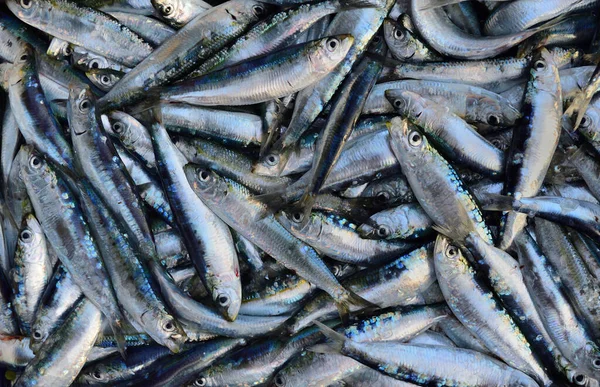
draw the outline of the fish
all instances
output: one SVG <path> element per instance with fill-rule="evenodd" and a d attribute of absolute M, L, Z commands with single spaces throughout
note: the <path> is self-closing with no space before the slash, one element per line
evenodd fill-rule
<path fill-rule="evenodd" d="M 519 129 L 513 133 L 512 143 L 507 158 L 507 166 L 504 193 L 513 196 L 518 199 L 535 195 L 539 190 L 549 167 L 552 155 L 558 144 L 558 138 L 561 130 L 560 119 L 562 112 L 562 103 L 561 90 L 557 65 L 547 50 L 542 49 L 533 63 L 531 79 L 528 84 L 524 105 L 525 113 Z M 502 226 L 500 240 L 498 246 L 505 250 L 510 248 L 514 239 L 525 225 L 526 216 L 512 212 L 506 215 Z"/>

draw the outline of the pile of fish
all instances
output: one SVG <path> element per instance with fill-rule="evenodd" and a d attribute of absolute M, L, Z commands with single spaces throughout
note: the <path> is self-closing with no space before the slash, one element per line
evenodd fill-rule
<path fill-rule="evenodd" d="M 593 96 L 600 87 L 600 0 L 263 0 L 7 0 L 0 5 L 0 86 L 3 90 L 0 163 L 0 384 L 33 387 L 82 385 L 145 386 L 597 386 L 600 379 L 600 97 Z"/>

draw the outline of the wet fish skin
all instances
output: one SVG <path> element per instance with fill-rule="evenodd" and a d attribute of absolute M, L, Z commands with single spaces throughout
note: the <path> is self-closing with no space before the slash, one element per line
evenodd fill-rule
<path fill-rule="evenodd" d="M 186 175 L 194 191 L 205 203 L 209 203 L 218 216 L 236 231 L 245 237 L 289 269 L 293 270 L 312 284 L 326 291 L 334 300 L 342 316 L 347 317 L 351 305 L 367 307 L 371 304 L 342 286 L 314 250 L 294 237 L 269 214 L 265 204 L 251 197 L 249 191 L 239 184 L 227 179 L 222 178 L 212 171 L 191 166 L 186 166 Z M 220 196 L 224 192 L 228 193 L 224 196 Z"/>
<path fill-rule="evenodd" d="M 597 379 L 600 372 L 600 350 L 587 330 L 577 316 L 570 305 L 561 282 L 557 280 L 558 276 L 527 230 L 518 236 L 516 245 L 520 264 L 523 271 L 525 283 L 547 330 L 562 354 L 574 365 L 576 372 Z"/>
<path fill-rule="evenodd" d="M 123 228 L 91 185 L 81 181 L 79 187 L 80 199 L 83 210 L 90 224 L 92 234 L 97 241 L 117 298 L 121 306 L 131 320 L 136 323 L 158 343 L 167 347 L 174 353 L 179 352 L 186 339 L 185 333 L 177 321 L 168 310 L 160 294 L 159 288 L 142 260 L 138 258 L 137 253 L 127 238 Z"/>
<path fill-rule="evenodd" d="M 81 289 L 84 294 L 98 307 L 107 318 L 111 327 L 116 335 L 120 336 L 120 328 L 124 318 L 118 306 L 110 280 L 96 244 L 91 236 L 87 222 L 83 218 L 82 210 L 68 182 L 57 170 L 54 166 L 44 160 L 30 147 L 22 147 L 21 173 L 38 219 L 50 244 L 56 252 L 62 264 L 66 267 L 74 281 Z"/>
<path fill-rule="evenodd" d="M 88 299 L 82 299 L 69 315 L 64 324 L 47 339 L 44 346 L 36 356 L 27 366 L 15 384 L 15 386 L 45 385 L 62 386 L 68 386 L 73 382 L 84 365 L 87 357 L 91 350 L 100 331 L 102 314 Z"/>
<path fill-rule="evenodd" d="M 17 0 L 13 0 L 7 3 L 8 8 L 22 21 L 46 32 L 79 46 L 87 47 L 91 50 L 108 57 L 127 66 L 134 66 L 152 52 L 152 47 L 131 30 L 117 22 L 114 18 L 91 8 L 83 7 L 74 2 L 53 0 L 34 0 L 27 7 Z M 68 28 L 76 33 L 65 33 Z M 66 27 L 70 25 L 78 27 Z"/>
<path fill-rule="evenodd" d="M 53 277 L 48 285 L 40 303 L 33 322 L 31 328 L 32 335 L 30 341 L 31 349 L 36 353 L 39 351 L 45 341 L 58 327 L 62 325 L 70 310 L 72 310 L 79 300 L 83 298 L 83 293 L 64 266 L 61 263 L 56 269 Z"/>
<path fill-rule="evenodd" d="M 279 51 L 256 58 L 195 78 L 182 81 L 172 86 L 168 86 L 160 90 L 160 99 L 169 102 L 181 102 L 203 106 L 226 105 L 234 106 L 254 104 L 290 95 L 318 82 L 329 74 L 344 58 L 354 41 L 352 35 L 338 35 L 286 48 Z"/>
<path fill-rule="evenodd" d="M 448 305 L 458 319 L 475 335 L 484 342 L 486 346 L 493 353 L 512 367 L 516 368 L 534 377 L 545 385 L 549 385 L 551 381 L 535 357 L 529 344 L 518 327 L 493 293 L 491 289 L 476 277 L 476 273 L 466 259 L 460 249 L 444 236 L 439 235 L 436 241 L 434 257 L 437 278 Z"/>
<path fill-rule="evenodd" d="M 251 315 L 264 316 L 288 314 L 298 309 L 309 296 L 315 291 L 316 287 L 297 275 L 287 274 L 282 276 L 276 277 L 273 283 L 268 283 L 265 288 L 258 291 L 244 293 L 244 298 L 239 312 L 246 315 Z"/>
<path fill-rule="evenodd" d="M 491 234 L 485 223 L 480 209 L 475 201 L 453 169 L 443 157 L 430 145 L 427 138 L 405 120 L 398 118 L 393 118 L 390 130 L 390 144 L 417 200 L 423 209 L 435 223 L 438 228 L 455 241 L 463 241 L 469 233 L 476 232 L 489 243 L 492 243 Z"/>
<path fill-rule="evenodd" d="M 10 273 L 13 290 L 13 303 L 23 334 L 29 336 L 31 335 L 31 326 L 40 301 L 52 274 L 52 268 L 45 236 L 38 221 L 32 214 L 28 214 L 23 221 L 20 232 L 14 259 L 13 267 Z"/>
<path fill-rule="evenodd" d="M 543 49 L 536 54 L 533 61 L 532 74 L 527 89 L 524 105 L 523 121 L 513 133 L 512 143 L 507 158 L 507 163 L 505 185 L 505 193 L 518 198 L 535 196 L 539 190 L 546 174 L 558 142 L 561 129 L 562 101 L 558 67 L 551 54 L 547 50 Z M 511 246 L 514 239 L 525 225 L 526 216 L 522 214 L 517 214 L 513 212 L 506 215 L 502 225 L 498 247 L 505 250 Z"/>
<path fill-rule="evenodd" d="M 149 128 L 156 157 L 159 175 L 168 198 L 177 227 L 184 241 L 187 251 L 203 282 L 211 294 L 212 300 L 222 314 L 230 321 L 234 321 L 238 313 L 241 301 L 241 286 L 238 259 L 231 233 L 226 225 L 196 194 L 188 181 L 184 168 L 188 161 L 172 142 L 164 126 L 157 121 Z"/>
<path fill-rule="evenodd" d="M 417 379 L 421 384 L 462 385 L 483 386 L 496 383 L 524 386 L 539 386 L 534 380 L 522 372 L 518 371 L 491 357 L 472 351 L 458 348 L 423 345 L 415 345 L 392 342 L 371 342 L 365 343 L 353 341 L 319 323 L 317 323 L 326 336 L 333 341 L 332 348 L 337 352 L 355 359 L 368 366 L 395 378 L 406 381 Z M 475 367 L 466 373 L 464 367 L 468 364 Z M 432 358 L 439 359 L 439 362 L 430 362 Z"/>
<path fill-rule="evenodd" d="M 409 242 L 399 241 L 372 240 L 362 239 L 356 231 L 356 226 L 346 219 L 320 212 L 314 212 L 309 215 L 309 219 L 304 221 L 302 212 L 276 213 L 277 221 L 293 235 L 332 259 L 361 266 L 380 266 L 413 249 L 416 245 Z"/>
<path fill-rule="evenodd" d="M 17 64 L 12 69 L 9 80 L 9 97 L 11 108 L 21 133 L 27 142 L 34 145 L 38 150 L 55 163 L 68 169 L 72 169 L 74 165 L 74 160 L 71 146 L 64 136 L 62 130 L 51 111 L 41 88 L 33 48 L 27 44 L 20 54 Z"/>
<path fill-rule="evenodd" d="M 176 31 L 158 20 L 142 15 L 134 14 L 126 12 L 113 11 L 108 13 L 124 25 L 140 36 L 143 39 L 153 46 L 158 46 L 170 37 L 176 33 Z"/>
<path fill-rule="evenodd" d="M 127 73 L 116 86 L 99 101 L 99 106 L 102 111 L 118 108 L 143 98 L 148 88 L 165 84 L 181 78 L 193 71 L 200 62 L 218 51 L 226 44 L 240 35 L 252 24 L 270 10 L 268 5 L 251 0 L 232 0 L 211 9 L 204 15 L 194 18 L 175 34 L 138 64 L 135 69 Z"/>
<path fill-rule="evenodd" d="M 435 283 L 435 274 L 431 255 L 433 246 L 428 244 L 411 252 L 380 268 L 373 268 L 363 272 L 359 272 L 342 281 L 343 285 L 367 299 L 379 301 L 382 308 L 394 306 L 412 305 L 424 303 L 422 294 Z M 317 319 L 321 320 L 335 317 L 335 308 L 332 301 L 323 294 L 319 294 L 304 306 L 289 322 L 289 332 L 297 332 L 310 324 Z"/>
<path fill-rule="evenodd" d="M 112 111 L 107 115 L 108 123 L 103 120 L 101 121 L 106 132 L 114 137 L 118 138 L 123 146 L 144 163 L 147 168 L 151 170 L 156 167 L 156 161 L 150 135 L 145 126 L 132 116 L 126 113 L 118 111 Z"/>
<path fill-rule="evenodd" d="M 437 149 L 452 161 L 469 166 L 471 169 L 494 176 L 503 174 L 505 161 L 503 152 L 496 148 L 462 119 L 448 110 L 445 106 L 440 105 L 410 91 L 403 91 L 387 90 L 384 95 L 401 115 L 420 127 L 437 145 Z"/>
<path fill-rule="evenodd" d="M 96 114 L 96 101 L 89 88 L 80 88 L 76 87 L 71 89 L 67 109 L 70 130 L 75 154 L 77 170 L 86 177 L 125 228 L 135 247 L 142 253 L 144 261 L 154 259 L 156 253 L 140 196 L 136 190 L 134 184 L 116 150 L 112 142 L 104 130 Z"/>

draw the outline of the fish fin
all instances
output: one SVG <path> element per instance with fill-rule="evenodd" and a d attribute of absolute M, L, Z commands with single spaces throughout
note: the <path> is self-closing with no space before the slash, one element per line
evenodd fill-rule
<path fill-rule="evenodd" d="M 118 350 L 124 360 L 128 359 L 127 358 L 126 353 L 126 340 L 122 328 L 122 324 L 120 319 L 116 319 L 116 320 L 109 323 L 110 326 L 115 338 L 117 344 Z"/>
<path fill-rule="evenodd" d="M 255 197 L 252 198 L 266 205 L 268 210 L 257 219 L 256 220 L 262 219 L 271 214 L 276 213 L 283 209 L 288 204 L 284 196 L 285 191 L 283 189 L 268 193 L 253 196 Z"/>
<path fill-rule="evenodd" d="M 348 322 L 349 317 L 350 313 L 350 305 L 354 305 L 360 307 L 361 310 L 374 310 L 379 309 L 379 306 L 363 298 L 357 294 L 351 291 L 347 290 L 340 300 L 336 300 L 335 304 L 341 319 L 344 324 Z"/>
<path fill-rule="evenodd" d="M 443 227 L 436 224 L 435 224 L 431 226 L 432 229 L 438 233 L 450 239 L 449 235 L 451 235 L 451 230 Z"/>
<path fill-rule="evenodd" d="M 518 202 L 514 197 L 501 195 L 495 195 L 489 194 L 491 195 L 486 195 L 486 202 L 481 209 L 488 211 L 511 211 Z"/>
<path fill-rule="evenodd" d="M 568 120 L 572 121 L 572 117 L 576 114 L 575 120 L 570 131 L 576 131 L 581 123 L 589 105 L 595 93 L 588 93 L 593 95 L 586 95 L 585 89 L 580 91 L 576 96 L 571 102 L 569 106 L 565 111 L 563 115 Z"/>
<path fill-rule="evenodd" d="M 334 349 L 332 345 L 328 344 L 317 344 L 306 348 L 307 351 L 317 353 L 330 354 L 334 354 L 339 353 L 339 350 Z"/>
<path fill-rule="evenodd" d="M 302 213 L 303 217 L 301 223 L 300 221 L 300 226 L 305 226 L 310 218 L 314 204 L 316 199 L 316 195 L 310 192 L 305 192 L 301 199 L 293 205 L 294 210 Z"/>
<path fill-rule="evenodd" d="M 328 327 L 324 324 L 316 320 L 314 323 L 326 337 L 328 339 L 332 341 L 328 344 L 331 348 L 337 351 L 338 353 L 342 351 L 343 346 L 347 339 L 344 335 L 339 333 Z"/>

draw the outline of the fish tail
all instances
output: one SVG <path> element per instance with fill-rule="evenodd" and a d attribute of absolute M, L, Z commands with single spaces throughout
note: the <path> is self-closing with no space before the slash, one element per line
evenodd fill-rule
<path fill-rule="evenodd" d="M 576 131 L 581 123 L 593 96 L 594 95 L 585 95 L 585 93 L 581 92 L 573 99 L 569 106 L 564 112 L 564 116 L 572 122 L 572 118 L 576 113 L 575 121 L 572 126 L 571 131 Z"/>
<path fill-rule="evenodd" d="M 285 197 L 285 190 L 281 189 L 273 192 L 254 196 L 253 198 L 258 201 L 266 205 L 268 209 L 268 211 L 261 215 L 259 219 L 275 213 L 286 207 L 288 203 Z"/>
<path fill-rule="evenodd" d="M 126 353 L 126 340 L 123 332 L 122 325 L 122 319 L 116 319 L 110 322 L 110 326 L 115 338 L 118 350 L 124 360 L 127 358 Z"/>
<path fill-rule="evenodd" d="M 366 309 L 369 310 L 375 310 L 379 308 L 378 306 L 360 296 L 352 291 L 346 290 L 342 296 L 337 300 L 336 299 L 335 304 L 341 319 L 345 323 L 347 322 L 350 314 L 350 304 L 358 307 L 362 310 Z"/>
<path fill-rule="evenodd" d="M 510 196 L 498 195 L 490 195 L 486 197 L 486 201 L 482 208 L 488 211 L 508 211 L 513 210 L 518 201 L 514 198 Z"/>
<path fill-rule="evenodd" d="M 324 324 L 318 321 L 314 321 L 315 324 L 326 337 L 332 341 L 327 344 L 334 351 L 338 353 L 342 351 L 344 344 L 347 340 L 345 336 L 339 333 L 328 327 Z M 315 346 L 311 347 L 314 349 Z"/>

